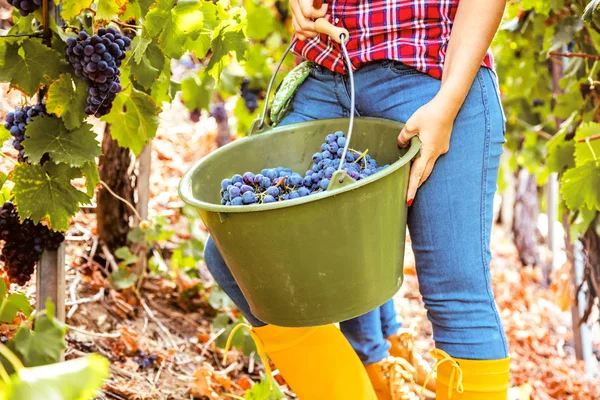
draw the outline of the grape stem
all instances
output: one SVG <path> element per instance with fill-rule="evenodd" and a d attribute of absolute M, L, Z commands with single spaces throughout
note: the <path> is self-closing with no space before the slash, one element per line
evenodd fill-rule
<path fill-rule="evenodd" d="M 110 21 L 122 27 L 133 29 L 142 29 L 142 26 L 129 24 L 119 21 L 115 19 L 113 19 Z"/>
<path fill-rule="evenodd" d="M 559 52 L 553 51 L 548 53 L 550 56 L 559 57 L 566 57 L 570 58 L 573 57 L 586 58 L 594 60 L 600 60 L 600 56 L 579 52 Z"/>
<path fill-rule="evenodd" d="M 4 356 L 6 359 L 13 367 L 17 372 L 17 374 L 20 370 L 25 368 L 24 366 L 17 356 L 5 345 L 1 343 L 0 344 L 0 355 Z"/>
<path fill-rule="evenodd" d="M 29 38 L 35 37 L 37 38 L 42 37 L 43 32 L 41 32 L 37 31 L 39 32 L 30 33 L 10 34 L 0 36 L 0 39 L 12 37 L 31 37 Z"/>
<path fill-rule="evenodd" d="M 578 139 L 577 142 L 580 143 L 587 142 L 591 141 L 598 140 L 600 139 L 600 134 L 596 135 L 594 135 L 586 138 Z"/>
<path fill-rule="evenodd" d="M 138 212 L 134 206 L 128 201 L 122 197 L 116 194 L 104 181 L 100 180 L 99 183 L 112 195 L 119 200 L 126 204 L 133 212 L 138 219 L 140 221 L 144 221 L 143 220 Z"/>

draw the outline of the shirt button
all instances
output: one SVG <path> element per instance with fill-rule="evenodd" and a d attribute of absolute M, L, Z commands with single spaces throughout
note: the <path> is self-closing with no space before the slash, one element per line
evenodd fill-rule
<path fill-rule="evenodd" d="M 334 20 L 334 23 L 337 24 L 339 23 L 339 18 L 336 17 Z"/>

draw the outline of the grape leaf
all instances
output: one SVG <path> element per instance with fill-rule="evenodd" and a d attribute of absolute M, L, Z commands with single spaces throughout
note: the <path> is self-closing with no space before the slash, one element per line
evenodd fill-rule
<path fill-rule="evenodd" d="M 238 24 L 233 21 L 229 20 L 223 22 L 214 32 L 211 44 L 212 54 L 206 69 L 218 82 L 221 73 L 227 61 L 229 52 L 235 52 L 238 60 L 243 60 L 248 44 L 243 31 L 243 24 Z"/>
<path fill-rule="evenodd" d="M 203 13 L 201 7 L 203 2 L 189 1 L 180 1 L 173 8 L 171 2 L 163 1 L 158 1 L 158 6 L 151 9 L 146 16 L 145 26 L 153 37 L 160 33 L 159 37 L 160 45 L 165 55 L 169 57 L 178 59 L 182 57 L 186 50 L 184 44 L 188 39 L 195 40 L 201 32 L 203 25 Z"/>
<path fill-rule="evenodd" d="M 114 287 L 120 290 L 127 289 L 131 287 L 137 282 L 138 276 L 134 273 L 131 272 L 128 268 L 124 266 L 120 266 L 119 268 L 111 273 L 111 280 Z"/>
<path fill-rule="evenodd" d="M 124 13 L 128 4 L 129 0 L 98 0 L 98 4 L 95 17 L 98 20 L 109 20 L 117 18 L 120 15 Z"/>
<path fill-rule="evenodd" d="M 159 76 L 155 81 L 152 86 L 151 91 L 151 97 L 155 99 L 156 103 L 160 105 L 164 102 L 170 103 L 174 98 L 176 94 L 180 89 L 171 79 L 171 69 L 170 62 L 165 62 L 163 70 Z"/>
<path fill-rule="evenodd" d="M 75 17 L 80 14 L 81 11 L 91 6 L 93 0 L 62 0 L 61 16 L 64 20 L 69 21 Z"/>
<path fill-rule="evenodd" d="M 128 58 L 125 63 L 131 64 L 132 56 L 136 63 L 140 63 L 148 46 L 152 41 L 152 39 L 144 27 L 142 35 L 134 37 L 132 41 L 130 50 L 128 53 Z"/>
<path fill-rule="evenodd" d="M 92 198 L 94 194 L 96 187 L 100 181 L 99 170 L 98 172 L 98 167 L 94 161 L 85 163 L 81 168 L 81 172 L 86 179 L 86 183 L 87 193 L 90 198 Z"/>
<path fill-rule="evenodd" d="M 109 364 L 106 359 L 96 354 L 92 354 L 88 356 L 50 365 L 23 369 L 17 374 L 12 374 L 9 381 L 3 386 L 4 392 L 0 394 L 1 400 L 16 399 L 28 400 L 35 399 L 41 399 L 40 395 L 43 394 L 43 399 L 66 399 L 79 400 L 95 398 L 98 391 L 109 374 Z"/>
<path fill-rule="evenodd" d="M 600 159 L 600 140 L 590 140 L 589 144 L 585 142 L 578 142 L 580 140 L 600 135 L 600 123 L 591 122 L 580 125 L 578 128 L 575 135 L 575 155 L 576 165 L 579 166 L 590 160 Z"/>
<path fill-rule="evenodd" d="M 181 83 L 182 95 L 181 99 L 185 106 L 191 111 L 204 109 L 209 111 L 210 100 L 215 84 L 215 80 L 209 75 L 203 74 L 202 79 L 196 75 L 188 75 Z"/>
<path fill-rule="evenodd" d="M 585 164 L 568 170 L 565 172 L 562 178 L 561 192 L 567 205 L 570 210 L 578 210 L 585 207 L 591 210 L 596 210 L 600 211 L 600 183 L 600 167 L 596 161 L 590 161 Z"/>
<path fill-rule="evenodd" d="M 161 73 L 165 63 L 165 58 L 158 45 L 154 40 L 147 46 L 140 63 L 131 63 L 131 71 L 136 81 L 146 89 L 150 89 Z"/>
<path fill-rule="evenodd" d="M 584 235 L 587 230 L 597 214 L 597 210 L 591 210 L 584 208 L 578 210 L 577 217 L 570 225 L 570 233 L 572 241 L 579 240 L 580 236 Z"/>
<path fill-rule="evenodd" d="M 0 322 L 11 323 L 19 311 L 21 311 L 27 316 L 29 316 L 33 310 L 26 295 L 22 293 L 12 293 L 7 296 L 6 297 L 7 289 L 4 279 L 0 279 Z"/>
<path fill-rule="evenodd" d="M 566 132 L 562 132 L 553 136 L 546 144 L 548 152 L 546 163 L 549 172 L 554 172 L 561 173 L 566 169 L 571 168 L 575 166 L 574 157 L 575 145 L 573 140 L 565 140 Z"/>
<path fill-rule="evenodd" d="M 62 352 L 66 347 L 64 337 L 66 333 L 66 327 L 59 321 L 54 318 L 54 305 L 48 300 L 46 303 L 46 315 L 36 318 L 33 331 L 27 326 L 21 326 L 15 335 L 7 345 L 21 360 L 26 367 L 32 367 L 56 363 L 60 360 Z"/>
<path fill-rule="evenodd" d="M 0 148 L 2 148 L 3 143 L 12 137 L 9 131 L 5 128 L 3 124 L 0 124 Z"/>
<path fill-rule="evenodd" d="M 59 53 L 43 45 L 40 41 L 32 39 L 24 39 L 20 47 L 19 44 L 7 44 L 0 60 L 0 81 L 5 81 L 18 88 L 29 96 L 32 96 L 41 85 L 47 83 L 48 79 L 52 80 L 57 78 L 59 74 L 59 68 L 62 58 Z"/>
<path fill-rule="evenodd" d="M 252 388 L 247 391 L 244 396 L 244 399 L 249 400 L 282 400 L 286 399 L 286 398 L 281 391 L 279 386 L 275 380 L 276 379 L 272 379 L 273 390 L 270 385 L 268 377 L 263 376 L 260 382 L 253 385 Z"/>
<path fill-rule="evenodd" d="M 158 125 L 158 109 L 152 98 L 146 94 L 131 87 L 130 87 L 117 95 L 110 113 L 102 117 L 102 121 L 112 124 L 110 132 L 112 137 L 118 142 L 120 146 L 129 148 L 137 155 L 139 155 L 144 145 L 155 136 Z"/>
<path fill-rule="evenodd" d="M 247 30 L 248 36 L 254 40 L 259 41 L 264 40 L 268 35 L 274 31 L 275 27 L 275 18 L 273 12 L 267 7 L 255 4 L 254 0 L 247 0 L 245 3 L 245 8 L 247 11 Z"/>
<path fill-rule="evenodd" d="M 84 82 L 78 79 L 73 80 L 70 74 L 68 73 L 60 76 L 58 80 L 54 81 L 49 88 L 46 103 L 46 107 L 48 112 L 62 118 L 67 129 L 73 129 L 81 126 L 82 121 L 86 119 L 85 109 L 87 105 L 87 94 Z"/>
<path fill-rule="evenodd" d="M 47 219 L 52 229 L 62 231 L 66 230 L 69 225 L 69 218 L 79 210 L 79 203 L 89 203 L 90 197 L 73 187 L 70 182 L 73 179 L 81 176 L 80 170 L 64 164 L 55 164 L 47 161 L 43 166 L 23 163 L 16 166 L 12 174 L 12 179 L 15 183 L 13 191 L 21 220 L 30 218 L 36 223 L 43 219 Z"/>
<path fill-rule="evenodd" d="M 62 120 L 51 116 L 40 116 L 32 119 L 26 126 L 26 138 L 22 143 L 29 161 L 38 164 L 45 153 L 49 153 L 53 161 L 60 163 L 64 163 L 76 167 L 81 166 L 87 162 L 95 160 L 95 157 L 101 154 L 100 145 L 96 139 L 97 135 L 91 131 L 91 125 L 87 123 L 74 130 L 67 130 Z"/>

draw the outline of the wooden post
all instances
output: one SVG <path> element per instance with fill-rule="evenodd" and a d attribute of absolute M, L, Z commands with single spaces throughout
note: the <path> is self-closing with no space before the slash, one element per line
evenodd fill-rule
<path fill-rule="evenodd" d="M 55 317 L 64 323 L 65 319 L 65 242 L 63 242 L 56 251 L 44 251 L 37 265 L 36 272 L 36 310 L 41 311 L 45 309 L 46 300 L 50 299 L 55 304 Z M 60 14 L 60 8 L 56 7 L 53 1 L 43 0 L 42 7 L 44 35 L 44 43 L 49 46 L 51 45 L 51 37 L 52 33 L 49 28 L 49 19 L 53 17 L 57 24 L 61 23 Z"/>
<path fill-rule="evenodd" d="M 138 159 L 137 189 L 137 201 L 136 208 L 142 219 L 146 220 L 148 217 L 148 207 L 150 196 L 150 182 L 151 160 L 152 142 L 151 142 L 143 148 Z"/>
<path fill-rule="evenodd" d="M 56 312 L 56 318 L 64 323 L 65 319 L 65 243 L 64 241 L 56 251 L 44 251 L 36 269 L 36 310 L 41 311 L 45 309 L 46 300 L 49 299 L 54 303 Z"/>

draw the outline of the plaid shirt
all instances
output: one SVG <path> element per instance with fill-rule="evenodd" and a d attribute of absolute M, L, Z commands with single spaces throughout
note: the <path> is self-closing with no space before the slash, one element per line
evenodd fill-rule
<path fill-rule="evenodd" d="M 328 12 L 334 25 L 346 28 L 350 35 L 347 47 L 354 70 L 370 61 L 390 59 L 409 65 L 437 79 L 441 79 L 444 61 L 450 35 L 459 0 L 330 0 Z M 339 45 L 326 35 L 322 34 L 314 38 L 298 42 L 294 47 L 293 52 L 336 72 L 345 73 L 345 66 Z M 481 65 L 493 68 L 493 58 L 489 50 Z"/>

